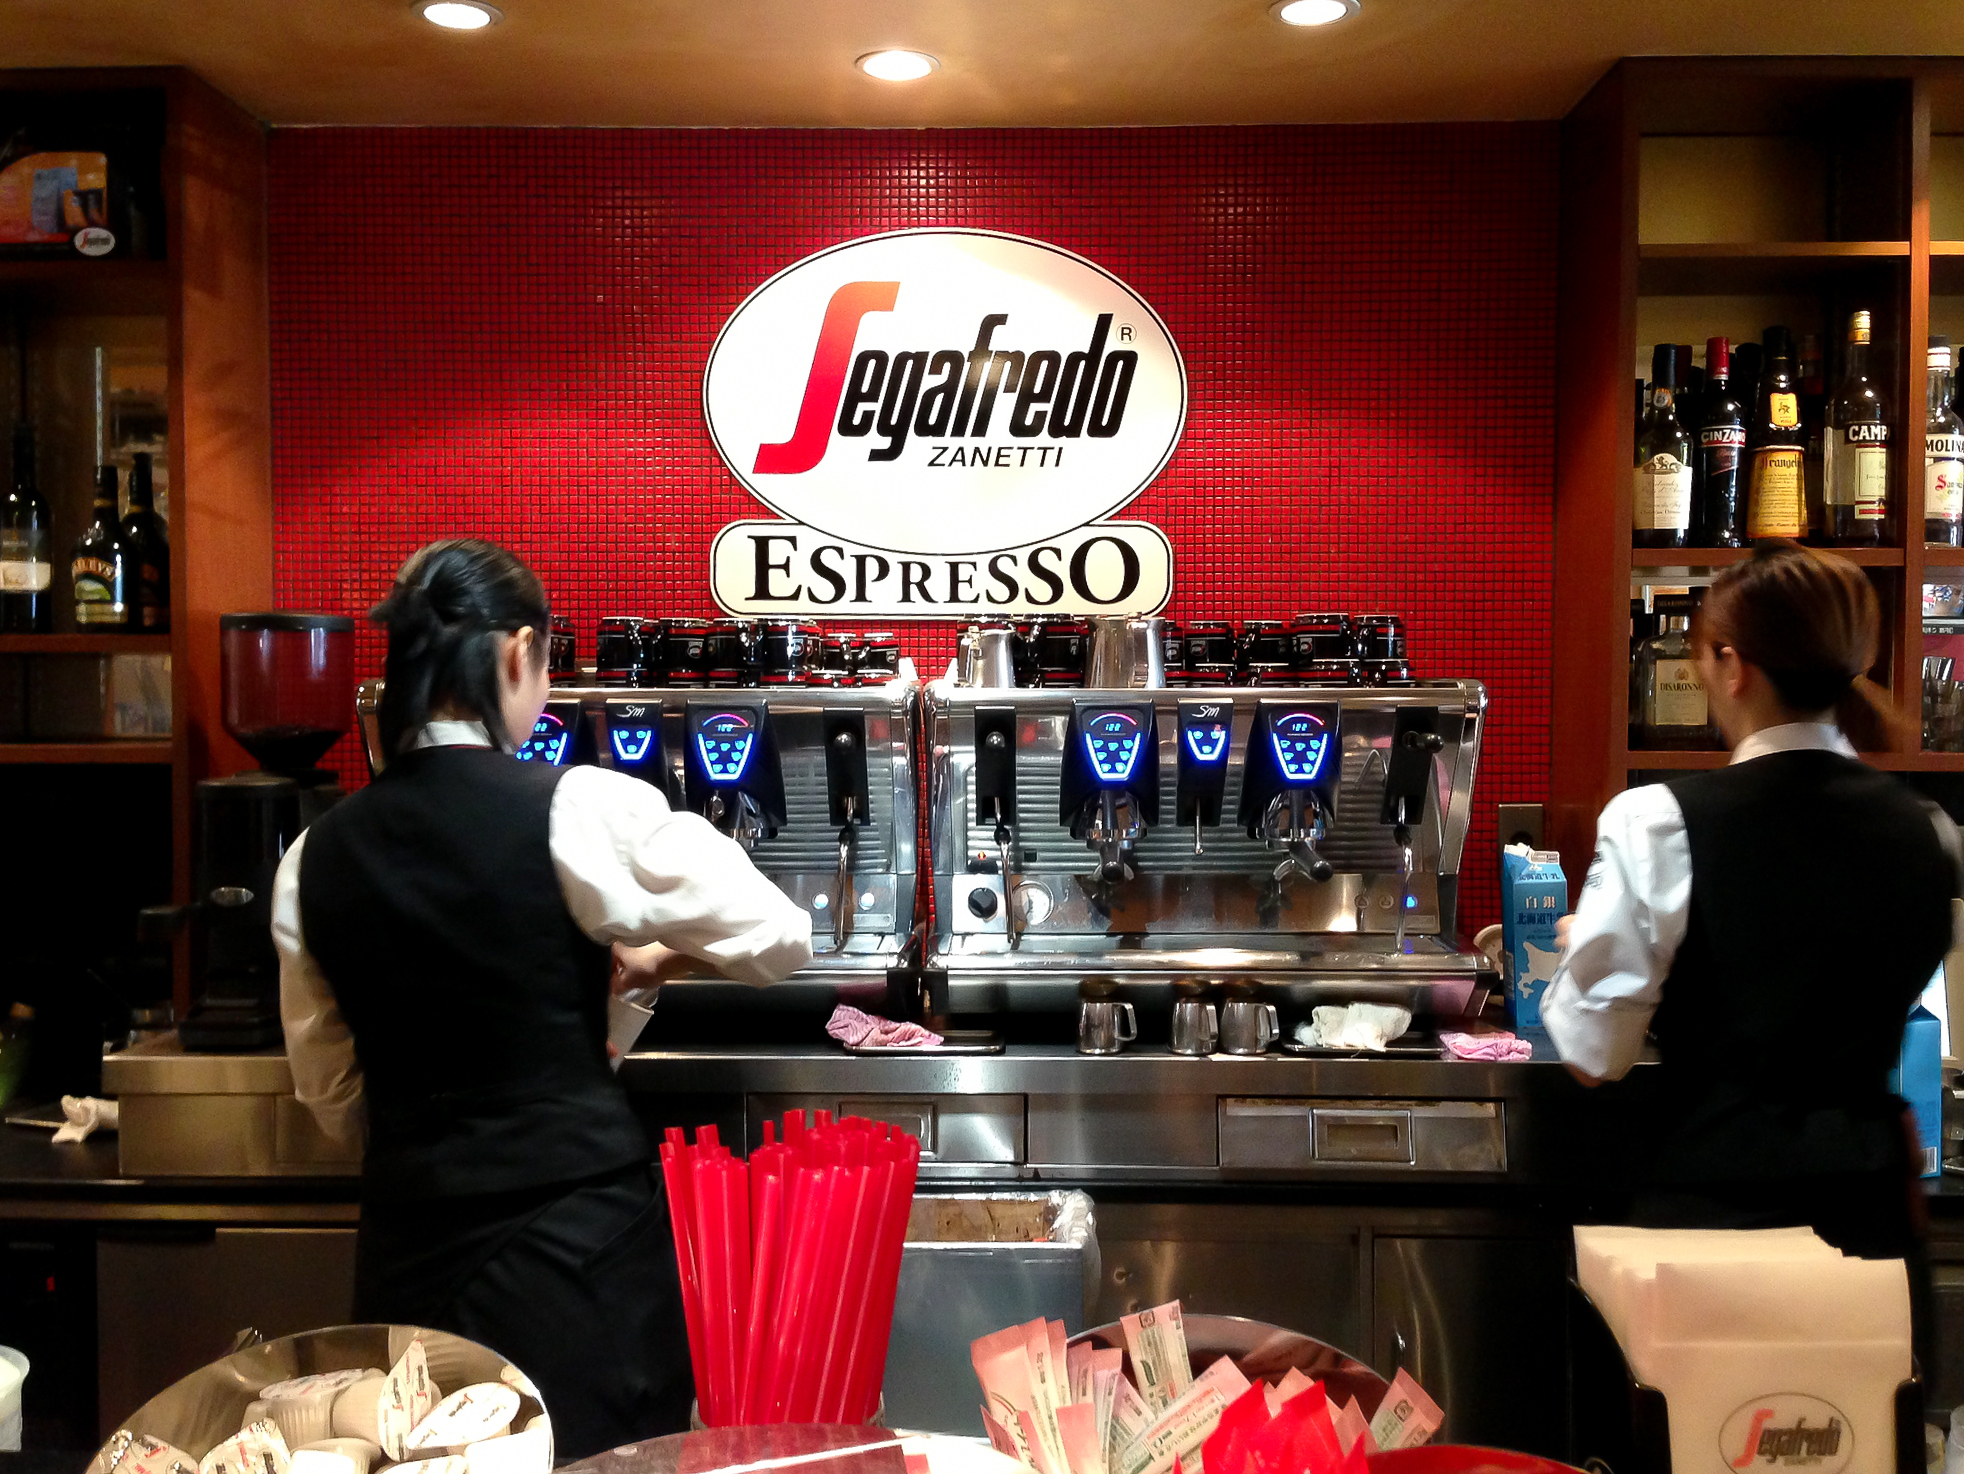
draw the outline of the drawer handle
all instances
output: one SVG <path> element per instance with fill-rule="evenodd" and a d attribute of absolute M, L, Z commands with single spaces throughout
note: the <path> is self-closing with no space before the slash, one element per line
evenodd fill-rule
<path fill-rule="evenodd" d="M 1412 1163 L 1412 1119 L 1409 1111 L 1355 1111 L 1318 1109 L 1312 1112 L 1315 1158 L 1320 1162 L 1342 1162 L 1408 1164 Z"/>

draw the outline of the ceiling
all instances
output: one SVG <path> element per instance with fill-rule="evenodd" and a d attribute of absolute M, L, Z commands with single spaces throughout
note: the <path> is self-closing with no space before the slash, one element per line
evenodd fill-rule
<path fill-rule="evenodd" d="M 0 8 L 0 55 L 8 66 L 187 65 L 271 123 L 748 126 L 1071 126 L 1549 118 L 1562 115 L 1617 56 L 1650 54 L 1964 54 L 1964 6 L 1950 0 L 1362 0 L 1362 13 L 1329 29 L 1289 29 L 1268 17 L 1265 0 L 502 0 L 504 23 L 473 34 L 440 32 L 400 0 L 7 0 Z M 880 83 L 857 72 L 854 57 L 888 45 L 931 51 L 943 69 L 919 83 Z"/>

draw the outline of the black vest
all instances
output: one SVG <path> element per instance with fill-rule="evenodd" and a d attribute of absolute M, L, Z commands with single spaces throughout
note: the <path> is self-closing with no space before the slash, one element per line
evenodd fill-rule
<path fill-rule="evenodd" d="M 1900 1102 L 1887 1091 L 1887 1076 L 1899 1056 L 1906 1015 L 1948 950 L 1955 872 L 1924 803 L 1895 779 L 1830 751 L 1779 753 L 1669 783 L 1684 815 L 1692 868 L 1688 932 L 1665 981 L 1653 1026 L 1671 1113 L 1656 1173 L 1661 1184 L 1685 1187 L 1895 1170 L 1905 1158 Z"/>
<path fill-rule="evenodd" d="M 550 805 L 561 771 L 486 749 L 455 747 L 414 750 L 308 828 L 301 867 L 300 904 L 305 942 L 333 989 L 363 1070 L 369 1123 L 363 1192 L 375 1199 L 410 1199 L 509 1191 L 589 1177 L 649 1158 L 647 1139 L 605 1055 L 610 950 L 585 938 L 566 909 L 549 849 Z"/>

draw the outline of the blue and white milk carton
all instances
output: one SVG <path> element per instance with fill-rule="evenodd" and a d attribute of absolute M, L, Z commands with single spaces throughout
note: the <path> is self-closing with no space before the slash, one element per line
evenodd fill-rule
<path fill-rule="evenodd" d="M 1534 850 L 1525 845 L 1509 845 L 1503 852 L 1503 968 L 1508 1012 L 1515 1028 L 1541 1027 L 1541 999 L 1552 980 L 1561 954 L 1556 939 L 1556 922 L 1568 910 L 1567 885 L 1558 852 Z"/>
<path fill-rule="evenodd" d="M 1915 1119 L 1922 1152 L 1920 1174 L 1924 1177 L 1940 1176 L 1943 1139 L 1942 1106 L 1943 1089 L 1940 1042 L 1940 1023 L 1936 1016 L 1920 1005 L 1912 1008 L 1907 1021 L 1899 1063 L 1890 1076 L 1889 1088 L 1907 1100 Z"/>

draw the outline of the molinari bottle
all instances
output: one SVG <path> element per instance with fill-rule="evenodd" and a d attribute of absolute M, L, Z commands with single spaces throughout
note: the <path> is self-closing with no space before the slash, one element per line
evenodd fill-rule
<path fill-rule="evenodd" d="M 133 627 L 135 572 L 118 518 L 118 476 L 115 466 L 105 465 L 98 468 L 92 523 L 75 545 L 71 560 L 71 575 L 77 625 L 88 630 L 115 630 Z"/>
<path fill-rule="evenodd" d="M 1698 434 L 1697 484 L 1700 496 L 1697 521 L 1701 546 L 1740 547 L 1746 543 L 1745 407 L 1731 393 L 1729 342 L 1722 336 L 1707 340 L 1703 413 Z"/>
<path fill-rule="evenodd" d="M 154 511 L 151 455 L 139 451 L 134 457 L 128 488 L 128 509 L 122 524 L 123 536 L 135 570 L 132 580 L 135 608 L 131 627 L 153 633 L 167 632 L 170 624 L 170 566 L 168 540 L 164 525 Z"/>
<path fill-rule="evenodd" d="M 1926 543 L 1964 547 L 1964 423 L 1952 405 L 1954 383 L 1951 346 L 1947 337 L 1933 336 L 1928 339 L 1927 405 L 1924 466 Z"/>
<path fill-rule="evenodd" d="M 1633 545 L 1639 547 L 1677 548 L 1685 546 L 1690 525 L 1692 468 L 1690 438 L 1675 412 L 1675 353 L 1673 345 L 1659 344 L 1654 349 L 1651 400 L 1636 447 L 1633 493 Z"/>
<path fill-rule="evenodd" d="M 1888 510 L 1888 426 L 1886 402 L 1867 372 L 1872 320 L 1868 311 L 1856 311 L 1850 318 L 1845 374 L 1833 401 L 1824 449 L 1824 482 L 1827 540 L 1838 545 L 1872 545 L 1881 541 Z"/>
<path fill-rule="evenodd" d="M 34 431 L 31 424 L 24 420 L 16 423 L 13 441 L 12 489 L 0 508 L 0 633 L 49 633 L 52 626 L 52 565 L 50 551 L 50 514 L 47 502 L 39 493 L 36 475 Z"/>
<path fill-rule="evenodd" d="M 1770 327 L 1764 333 L 1764 360 L 1757 400 L 1748 430 L 1750 466 L 1748 538 L 1799 538 L 1806 530 L 1803 494 L 1803 433 L 1792 369 L 1790 340 L 1785 327 Z"/>

